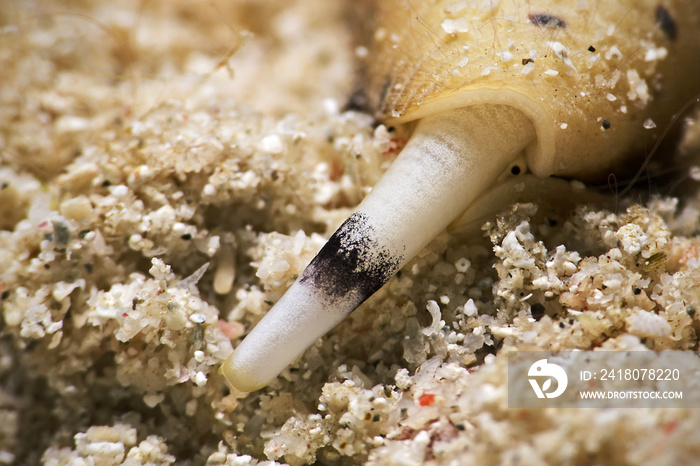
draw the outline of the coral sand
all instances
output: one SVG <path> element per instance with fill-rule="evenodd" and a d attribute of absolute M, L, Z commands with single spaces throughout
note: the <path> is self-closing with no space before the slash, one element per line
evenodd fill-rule
<path fill-rule="evenodd" d="M 699 198 L 695 193 L 700 137 L 698 118 L 683 120 L 673 184 L 651 197 L 646 182 L 630 202 L 607 193 L 609 204 L 550 210 L 546 200 L 494 210 L 473 235 L 455 229 L 441 234 L 381 290 L 265 389 L 248 395 L 231 392 L 219 372 L 219 365 L 301 272 L 329 236 L 380 177 L 406 139 L 404 129 L 377 125 L 367 113 L 340 110 L 355 86 L 354 69 L 368 51 L 354 46 L 352 24 L 343 20 L 347 12 L 333 2 L 153 2 L 15 2 L 0 9 L 0 382 L 0 464 L 227 464 L 689 464 L 700 454 L 699 411 L 691 409 L 508 409 L 506 372 L 507 350 L 640 349 L 696 350 L 700 296 Z"/>

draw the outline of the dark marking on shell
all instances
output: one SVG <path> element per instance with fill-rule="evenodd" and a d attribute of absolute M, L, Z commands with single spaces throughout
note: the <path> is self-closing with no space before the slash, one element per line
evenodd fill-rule
<path fill-rule="evenodd" d="M 528 18 L 532 24 L 539 27 L 550 28 L 560 28 L 562 29 L 566 27 L 566 22 L 558 16 L 550 14 L 544 13 L 539 14 L 529 14 Z"/>
<path fill-rule="evenodd" d="M 596 48 L 592 45 L 590 45 L 587 50 L 592 53 L 596 51 Z"/>
<path fill-rule="evenodd" d="M 522 59 L 522 65 L 527 65 L 529 63 L 534 63 L 534 60 L 531 58 L 526 58 Z"/>
<path fill-rule="evenodd" d="M 306 283 L 325 294 L 329 299 L 329 306 L 339 300 L 354 300 L 358 306 L 378 290 L 396 273 L 403 258 L 394 254 L 379 243 L 376 232 L 366 214 L 353 213 L 337 230 L 301 275 L 299 283 Z"/>
<path fill-rule="evenodd" d="M 677 38 L 678 31 L 677 28 L 677 24 L 670 12 L 662 5 L 658 5 L 655 12 L 655 16 L 656 22 L 667 37 L 669 39 L 673 41 Z"/>
<path fill-rule="evenodd" d="M 607 130 L 611 127 L 611 123 L 607 119 L 603 119 L 601 123 L 602 128 L 605 130 Z"/>

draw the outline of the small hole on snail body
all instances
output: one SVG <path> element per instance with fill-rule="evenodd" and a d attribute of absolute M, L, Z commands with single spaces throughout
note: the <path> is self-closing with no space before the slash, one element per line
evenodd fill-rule
<path fill-rule="evenodd" d="M 511 174 L 514 175 L 518 175 L 521 173 L 521 169 L 519 165 L 513 165 L 510 170 Z"/>

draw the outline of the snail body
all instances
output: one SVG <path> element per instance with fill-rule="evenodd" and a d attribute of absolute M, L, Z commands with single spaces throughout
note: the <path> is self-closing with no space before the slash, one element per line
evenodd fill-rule
<path fill-rule="evenodd" d="M 293 285 L 243 341 L 222 368 L 233 388 L 250 392 L 266 385 L 318 338 L 326 333 L 382 286 L 423 247 L 491 188 L 511 162 L 521 156 L 535 177 L 555 175 L 589 180 L 618 166 L 642 147 L 649 121 L 665 122 L 700 86 L 694 79 L 683 79 L 684 75 L 697 76 L 700 69 L 700 4 L 692 0 L 676 0 L 658 4 L 649 1 L 625 0 L 612 5 L 597 3 L 584 12 L 586 2 L 549 0 L 535 10 L 529 2 L 509 0 L 380 2 L 373 47 L 367 67 L 367 93 L 381 122 L 416 124 L 410 140 L 377 185 L 333 235 Z"/>

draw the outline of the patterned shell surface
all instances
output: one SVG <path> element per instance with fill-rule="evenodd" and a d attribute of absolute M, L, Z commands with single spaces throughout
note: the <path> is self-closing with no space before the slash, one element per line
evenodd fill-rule
<path fill-rule="evenodd" d="M 515 106 L 527 114 L 536 126 L 537 140 L 527 151 L 529 168 L 538 176 L 558 175 L 588 180 L 619 166 L 631 154 L 644 154 L 677 111 L 700 90 L 700 3 L 696 0 L 621 0 L 613 2 L 594 0 L 450 0 L 444 1 L 390 0 L 380 2 L 371 55 L 368 64 L 368 96 L 380 120 L 388 122 L 404 123 L 453 108 L 486 103 L 501 103 Z M 649 129 L 649 118 L 657 127 Z"/>

